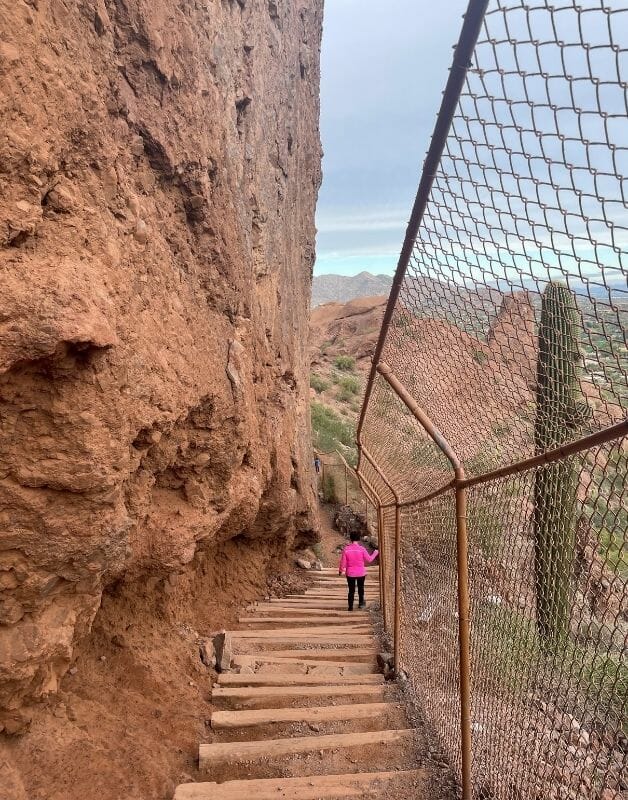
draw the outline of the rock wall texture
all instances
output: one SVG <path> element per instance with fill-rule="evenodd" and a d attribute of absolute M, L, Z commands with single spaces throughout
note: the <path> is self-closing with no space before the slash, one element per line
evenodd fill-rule
<path fill-rule="evenodd" d="M 305 539 L 314 526 L 308 437 L 307 320 L 314 246 L 314 208 L 320 177 L 318 94 L 322 0 L 0 0 L 0 425 L 0 726 L 7 732 L 19 730 L 28 704 L 56 690 L 78 640 L 88 634 L 106 585 L 175 574 L 206 548 L 231 538 Z"/>

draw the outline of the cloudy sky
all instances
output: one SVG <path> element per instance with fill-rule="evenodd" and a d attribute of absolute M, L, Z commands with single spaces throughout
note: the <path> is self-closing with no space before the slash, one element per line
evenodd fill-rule
<path fill-rule="evenodd" d="M 393 273 L 452 56 L 452 48 L 458 37 L 467 0 L 385 0 L 326 0 L 322 58 L 321 127 L 324 152 L 323 168 L 324 176 L 317 210 L 317 260 L 314 274 L 337 273 L 349 275 L 363 271 Z"/>

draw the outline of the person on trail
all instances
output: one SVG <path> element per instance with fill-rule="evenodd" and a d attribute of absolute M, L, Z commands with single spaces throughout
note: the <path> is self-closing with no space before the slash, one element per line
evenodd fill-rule
<path fill-rule="evenodd" d="M 366 564 L 371 563 L 378 555 L 378 549 L 371 554 L 359 542 L 361 537 L 359 532 L 350 532 L 351 543 L 344 548 L 341 557 L 339 567 L 339 575 L 346 575 L 348 586 L 348 610 L 353 611 L 356 582 L 358 587 L 359 608 L 362 609 L 366 607 L 364 590 L 366 573 Z"/>
<path fill-rule="evenodd" d="M 321 467 L 321 463 L 320 459 L 317 454 L 314 460 L 314 464 L 316 473 L 319 474 L 320 472 Z"/>

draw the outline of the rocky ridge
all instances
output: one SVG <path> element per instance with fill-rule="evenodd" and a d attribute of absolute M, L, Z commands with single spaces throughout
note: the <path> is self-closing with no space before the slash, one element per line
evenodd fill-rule
<path fill-rule="evenodd" d="M 374 275 L 365 270 L 354 276 L 347 276 L 332 274 L 315 275 L 313 279 L 311 306 L 314 310 L 318 305 L 334 302 L 344 303 L 351 300 L 373 296 L 389 294 L 392 282 L 392 276 L 382 274 Z"/>

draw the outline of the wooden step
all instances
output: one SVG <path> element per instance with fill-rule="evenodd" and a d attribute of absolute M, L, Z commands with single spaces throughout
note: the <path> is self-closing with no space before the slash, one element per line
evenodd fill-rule
<path fill-rule="evenodd" d="M 262 665 L 292 666 L 313 667 L 328 667 L 342 669 L 344 674 L 372 674 L 379 671 L 374 659 L 370 663 L 311 659 L 269 656 L 264 652 L 250 655 L 237 655 L 233 657 L 233 662 L 236 667 L 245 665 L 252 666 L 256 663 Z M 298 651 L 307 653 L 309 651 Z"/>
<path fill-rule="evenodd" d="M 387 790 L 389 786 L 401 780 L 406 779 L 415 783 L 424 779 L 425 772 L 421 770 L 363 773 L 250 780 L 234 780 L 219 784 L 210 782 L 182 784 L 176 788 L 174 800 L 256 800 L 336 800 L 340 798 L 373 798 L 391 796 Z"/>
<path fill-rule="evenodd" d="M 331 582 L 329 583 L 314 584 L 305 592 L 309 594 L 315 591 L 338 592 L 346 594 L 348 593 L 348 588 L 346 583 L 340 584 L 341 583 L 336 584 Z M 379 594 L 379 586 L 369 583 L 369 584 L 365 591 Z M 356 592 L 357 594 L 357 587 Z"/>
<path fill-rule="evenodd" d="M 332 682 L 336 685 L 362 684 L 384 684 L 384 678 L 382 674 L 366 674 L 336 676 L 322 675 L 305 675 L 285 672 L 280 673 L 246 674 L 224 673 L 219 674 L 217 685 L 224 686 L 324 686 Z"/>
<path fill-rule="evenodd" d="M 286 599 L 308 599 L 312 598 L 317 599 L 335 599 L 339 597 L 347 597 L 347 591 L 339 589 L 336 591 L 331 590 L 323 591 L 312 589 L 303 594 L 297 595 L 288 595 Z M 371 591 L 365 591 L 365 599 L 377 599 L 379 596 L 379 592 Z M 355 597 L 357 601 L 358 596 L 356 591 Z"/>
<path fill-rule="evenodd" d="M 271 616 L 267 617 L 261 616 L 239 617 L 238 622 L 242 624 L 258 625 L 263 624 L 267 625 L 270 624 L 313 626 L 320 625 L 323 621 L 319 615 L 309 617 L 279 616 Z M 346 618 L 333 617 L 325 621 L 325 625 L 334 627 L 347 624 Z M 369 619 L 364 615 L 365 622 Z"/>
<path fill-rule="evenodd" d="M 301 645 L 307 650 L 311 648 L 321 648 L 337 646 L 347 648 L 368 646 L 372 641 L 372 635 L 363 634 L 353 635 L 344 634 L 336 636 L 331 635 L 323 635 L 311 636 L 307 634 L 282 636 L 276 633 L 272 638 L 252 637 L 233 638 L 238 652 L 250 653 L 250 647 L 259 648 L 263 646 L 275 647 L 279 645 Z M 248 648 L 246 651 L 241 648 Z"/>
<path fill-rule="evenodd" d="M 339 590 L 334 592 L 330 591 L 323 593 L 317 593 L 313 591 L 312 593 L 294 594 L 288 595 L 282 598 L 271 598 L 269 602 L 275 604 L 283 604 L 290 601 L 298 601 L 331 600 L 343 599 L 345 603 L 348 598 L 348 594 L 346 590 Z M 366 598 L 379 599 L 379 592 L 364 593 Z M 357 606 L 358 596 L 356 592 L 355 597 Z"/>
<path fill-rule="evenodd" d="M 315 751 L 363 747 L 371 745 L 383 745 L 412 740 L 415 732 L 411 729 L 322 735 L 254 741 L 201 744 L 199 748 L 199 770 L 208 770 L 218 763 L 225 762 L 232 764 L 239 761 L 248 761 L 276 758 Z"/>
<path fill-rule="evenodd" d="M 349 648 L 286 649 L 261 652 L 253 654 L 257 660 L 269 657 L 273 657 L 286 658 L 292 660 L 300 660 L 304 658 L 317 661 L 330 659 L 336 661 L 349 662 L 374 663 L 378 651 L 372 647 L 353 647 Z"/>
<path fill-rule="evenodd" d="M 314 586 L 342 586 L 346 588 L 348 585 L 346 578 L 344 577 L 335 578 L 330 576 L 324 576 L 315 579 L 311 585 Z M 379 580 L 367 576 L 368 586 L 375 586 L 379 587 Z"/>
<path fill-rule="evenodd" d="M 259 704 L 265 704 L 271 701 L 276 702 L 281 699 L 290 700 L 297 698 L 307 699 L 329 697 L 337 697 L 345 695 L 354 696 L 370 696 L 380 698 L 384 697 L 384 685 L 358 684 L 352 684 L 343 685 L 302 686 L 260 687 L 215 687 L 212 691 L 212 701 L 221 700 L 227 700 L 235 702 L 239 705 L 253 707 Z"/>
<path fill-rule="evenodd" d="M 330 580 L 328 581 L 320 580 L 322 581 L 316 581 L 305 591 L 310 591 L 310 589 L 348 589 L 347 581 L 343 578 L 341 580 L 335 581 Z M 379 589 L 379 581 L 370 580 L 366 585 L 367 589 Z"/>
<path fill-rule="evenodd" d="M 303 619 L 319 618 L 326 623 L 328 619 L 337 619 L 350 622 L 356 620 L 361 622 L 366 621 L 370 621 L 371 617 L 368 611 L 356 609 L 351 613 L 345 608 L 343 611 L 335 610 L 311 608 L 305 607 L 301 608 L 288 605 L 285 606 L 268 604 L 247 609 L 247 613 L 254 615 L 263 615 L 266 617 L 270 615 L 283 616 L 289 615 Z"/>
<path fill-rule="evenodd" d="M 332 599 L 304 598 L 290 598 L 284 599 L 280 602 L 271 600 L 272 605 L 280 605 L 294 607 L 314 609 L 323 609 L 345 611 L 350 614 L 347 609 L 347 598 L 336 597 Z M 359 611 L 355 603 L 355 609 Z"/>
<path fill-rule="evenodd" d="M 351 636 L 356 635 L 367 635 L 373 633 L 373 628 L 371 624 L 356 625 L 351 626 L 347 625 L 339 626 L 311 626 L 305 633 L 303 627 L 254 630 L 235 630 L 230 632 L 233 639 L 250 638 L 274 638 L 275 635 L 286 636 L 304 636 L 311 637 L 332 635 L 337 636 L 347 635 Z"/>
<path fill-rule="evenodd" d="M 320 570 L 316 570 L 316 575 L 325 575 L 329 574 L 338 576 L 338 567 L 325 567 Z M 379 566 L 372 566 L 370 567 L 365 567 L 368 575 L 379 574 Z"/>
<path fill-rule="evenodd" d="M 324 722 L 341 722 L 347 720 L 375 719 L 393 710 L 398 707 L 391 703 L 362 703 L 358 704 L 294 708 L 283 708 L 237 711 L 214 711 L 211 716 L 211 726 L 213 730 L 235 729 L 258 726 L 294 722 L 302 722 L 314 724 Z"/>

